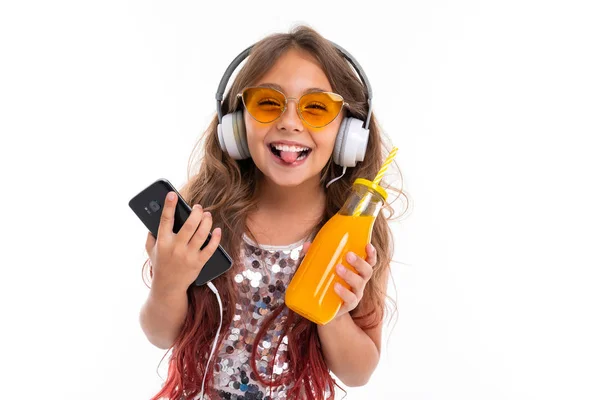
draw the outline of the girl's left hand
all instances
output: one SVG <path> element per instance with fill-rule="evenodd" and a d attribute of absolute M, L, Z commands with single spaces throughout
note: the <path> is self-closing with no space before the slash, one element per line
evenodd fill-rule
<path fill-rule="evenodd" d="M 347 313 L 355 309 L 358 305 L 363 296 L 366 285 L 373 275 L 373 268 L 376 264 L 377 260 L 377 256 L 375 248 L 369 243 L 366 247 L 367 258 L 363 260 L 350 251 L 346 255 L 346 261 L 357 270 L 357 274 L 346 268 L 341 264 L 336 265 L 336 274 L 350 286 L 350 290 L 338 283 L 334 284 L 334 289 L 343 301 L 342 306 L 334 318 L 334 320 Z M 303 253 L 307 252 L 310 243 L 304 243 Z"/>

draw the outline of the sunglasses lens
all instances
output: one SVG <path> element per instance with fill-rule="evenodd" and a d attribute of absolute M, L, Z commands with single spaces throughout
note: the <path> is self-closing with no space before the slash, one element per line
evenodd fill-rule
<path fill-rule="evenodd" d="M 338 115 L 342 108 L 344 103 L 342 97 L 334 93 L 322 92 L 315 92 L 304 95 L 301 99 L 299 106 L 302 117 L 307 123 L 314 127 L 322 127 L 332 122 Z"/>
<path fill-rule="evenodd" d="M 266 123 L 274 121 L 282 114 L 285 107 L 285 98 L 283 94 L 276 90 L 269 88 L 246 88 L 242 94 L 242 99 L 247 110 L 253 118 L 262 123 Z"/>
<path fill-rule="evenodd" d="M 314 127 L 322 127 L 332 122 L 339 115 L 344 103 L 343 98 L 338 94 L 326 92 L 314 92 L 302 96 L 299 102 L 299 107 L 300 113 L 305 122 Z M 274 121 L 281 116 L 285 108 L 285 98 L 284 94 L 275 89 L 263 87 L 252 87 L 244 90 L 242 94 L 242 99 L 247 110 L 253 118 L 262 123 L 268 123 Z"/>

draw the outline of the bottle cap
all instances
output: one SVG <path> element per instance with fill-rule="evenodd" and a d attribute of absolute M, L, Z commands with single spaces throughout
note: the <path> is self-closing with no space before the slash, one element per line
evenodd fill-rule
<path fill-rule="evenodd" d="M 354 181 L 354 184 L 359 184 L 365 186 L 374 190 L 385 200 L 383 201 L 387 200 L 387 192 L 380 185 L 376 184 L 369 180 L 361 178 L 359 178 Z"/>

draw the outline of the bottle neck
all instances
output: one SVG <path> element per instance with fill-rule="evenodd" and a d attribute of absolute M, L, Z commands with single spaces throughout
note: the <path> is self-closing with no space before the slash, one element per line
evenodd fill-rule
<path fill-rule="evenodd" d="M 374 190 L 366 186 L 359 184 L 354 184 L 350 195 L 338 213 L 338 214 L 348 216 L 362 216 L 377 217 L 383 205 L 384 200 L 381 195 Z"/>

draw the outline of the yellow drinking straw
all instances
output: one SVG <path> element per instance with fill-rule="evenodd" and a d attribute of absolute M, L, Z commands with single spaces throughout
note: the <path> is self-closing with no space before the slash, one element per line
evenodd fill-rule
<path fill-rule="evenodd" d="M 397 151 L 397 147 L 393 147 L 378 173 L 373 181 L 373 182 L 376 186 L 380 182 L 388 168 L 391 163 L 396 155 Z"/>
<path fill-rule="evenodd" d="M 397 147 L 393 147 L 373 181 L 373 185 L 378 185 L 386 171 L 396 155 L 397 151 Z M 361 200 L 357 206 L 353 214 L 353 217 L 359 216 L 362 208 L 367 198 L 366 194 Z"/>

